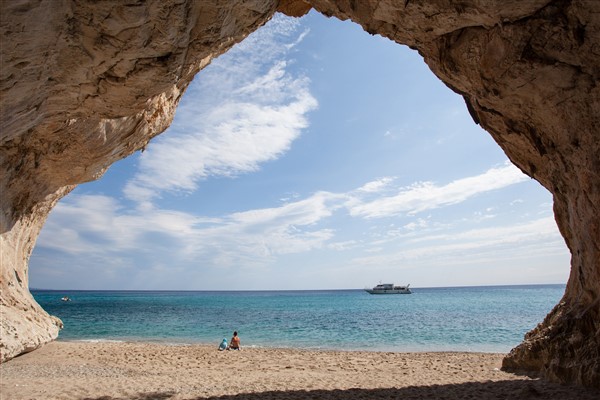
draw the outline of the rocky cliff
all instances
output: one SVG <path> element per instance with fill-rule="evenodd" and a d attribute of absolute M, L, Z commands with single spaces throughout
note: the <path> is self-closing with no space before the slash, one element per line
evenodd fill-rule
<path fill-rule="evenodd" d="M 433 72 L 456 92 L 462 95 L 475 123 L 485 128 L 517 166 L 553 193 L 556 221 L 572 254 L 571 274 L 563 300 L 504 360 L 505 369 L 536 371 L 553 380 L 600 387 L 600 180 L 600 86 L 600 3 L 595 0 L 428 0 L 286 0 L 260 0 L 237 2 L 178 0 L 82 2 L 77 1 L 23 0 L 1 3 L 1 89 L 0 184 L 2 199 L 0 214 L 2 361 L 56 338 L 61 322 L 42 311 L 28 292 L 27 262 L 41 227 L 53 205 L 79 183 L 99 178 L 110 164 L 138 150 L 168 126 L 180 98 L 193 76 L 212 60 L 266 22 L 277 9 L 298 17 L 313 7 L 324 15 L 356 21 L 369 33 L 382 35 L 418 50 Z"/>

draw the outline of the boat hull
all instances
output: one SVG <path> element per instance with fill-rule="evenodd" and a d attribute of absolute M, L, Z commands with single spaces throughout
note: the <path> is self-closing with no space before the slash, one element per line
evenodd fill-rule
<path fill-rule="evenodd" d="M 379 290 L 369 289 L 365 289 L 365 291 L 371 294 L 411 294 L 412 292 L 408 289 L 389 289 Z"/>

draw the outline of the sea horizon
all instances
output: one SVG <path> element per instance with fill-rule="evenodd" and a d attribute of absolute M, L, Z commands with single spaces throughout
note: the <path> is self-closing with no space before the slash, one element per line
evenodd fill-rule
<path fill-rule="evenodd" d="M 67 288 L 61 289 L 39 288 L 29 288 L 30 291 L 38 291 L 59 292 L 63 291 L 80 292 L 292 292 L 315 291 L 362 291 L 367 288 L 373 287 L 366 285 L 364 287 L 358 288 L 330 288 L 308 289 L 71 289 Z M 566 283 L 530 283 L 528 284 L 496 284 L 474 285 L 435 286 L 416 286 L 410 285 L 410 290 L 427 289 L 439 289 L 470 288 L 518 287 L 537 286 L 562 286 L 566 287 Z M 386 281 L 381 281 L 381 283 L 389 283 Z"/>
<path fill-rule="evenodd" d="M 414 288 L 413 294 L 371 295 L 362 289 L 268 290 L 237 291 L 119 290 L 32 290 L 33 296 L 46 311 L 62 319 L 64 326 L 57 340 L 146 342 L 217 345 L 224 338 L 229 339 L 233 331 L 238 331 L 242 339 L 242 346 L 288 348 L 413 352 L 430 351 L 459 351 L 505 353 L 520 343 L 526 333 L 535 327 L 559 301 L 564 292 L 565 284 L 542 284 L 538 285 L 503 285 L 459 287 Z M 71 302 L 60 301 L 63 296 L 70 296 Z"/>

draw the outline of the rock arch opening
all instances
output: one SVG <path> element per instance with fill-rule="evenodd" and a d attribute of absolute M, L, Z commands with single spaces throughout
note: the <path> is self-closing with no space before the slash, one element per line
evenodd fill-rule
<path fill-rule="evenodd" d="M 169 125 L 174 109 L 196 71 L 269 19 L 277 8 L 293 14 L 307 8 L 304 2 L 292 1 L 281 4 L 256 2 L 225 9 L 206 1 L 177 4 L 161 2 L 127 8 L 108 3 L 87 8 L 66 4 L 57 9 L 44 2 L 32 6 L 2 5 L 3 48 L 2 165 L 2 270 L 3 332 L 15 333 L 19 339 L 8 342 L 3 334 L 3 359 L 34 348 L 56 336 L 57 324 L 33 303 L 28 292 L 27 263 L 33 244 L 51 207 L 77 184 L 98 177 L 106 166 L 140 148 Z M 599 22 L 591 11 L 595 4 L 539 1 L 506 9 L 500 2 L 484 6 L 467 4 L 426 6 L 411 2 L 363 2 L 357 5 L 314 0 L 310 4 L 323 14 L 356 21 L 366 30 L 418 49 L 436 75 L 457 93 L 463 94 L 474 120 L 488 130 L 515 164 L 554 193 L 556 220 L 572 254 L 572 269 L 565 297 L 549 316 L 505 361 L 505 367 L 539 370 L 551 379 L 597 386 L 599 370 L 599 281 L 598 248 L 599 146 L 595 135 L 598 124 L 597 56 L 593 51 Z M 36 17 L 47 24 L 35 31 L 26 29 Z M 165 24 L 159 38 L 151 26 L 159 21 Z M 19 93 L 36 93 L 26 99 Z"/>
<path fill-rule="evenodd" d="M 179 290 L 362 288 L 383 279 L 410 282 L 415 287 L 533 283 L 565 283 L 568 276 L 568 253 L 554 221 L 549 193 L 508 163 L 505 155 L 487 133 L 473 123 L 461 97 L 450 91 L 432 74 L 416 52 L 381 37 L 371 36 L 350 21 L 342 22 L 314 12 L 301 20 L 278 15 L 197 75 L 182 98 L 170 128 L 141 151 L 112 166 L 101 179 L 79 186 L 56 206 L 44 226 L 30 260 L 30 287 L 45 288 Z M 263 268 L 258 276 L 238 269 L 246 264 Z M 318 283 L 305 278 L 315 266 L 321 274 Z M 346 265 L 344 277 L 324 270 Z M 538 270 L 525 277 L 524 266 Z M 261 214 L 261 218 L 247 220 L 251 214 Z M 227 277 L 232 274 L 238 277 L 234 283 Z M 510 252 L 501 251 L 510 242 Z"/>

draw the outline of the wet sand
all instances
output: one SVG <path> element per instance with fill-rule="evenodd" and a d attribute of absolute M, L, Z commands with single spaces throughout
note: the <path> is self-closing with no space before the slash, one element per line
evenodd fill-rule
<path fill-rule="evenodd" d="M 503 354 L 473 353 L 413 353 L 320 351 L 285 349 L 244 348 L 240 351 L 217 351 L 217 346 L 194 345 L 176 346 L 147 343 L 121 343 L 53 342 L 36 351 L 16 358 L 1 365 L 0 399 L 7 399 L 215 399 L 496 399 L 600 399 L 600 391 L 554 384 L 530 377 L 499 371 Z"/>

